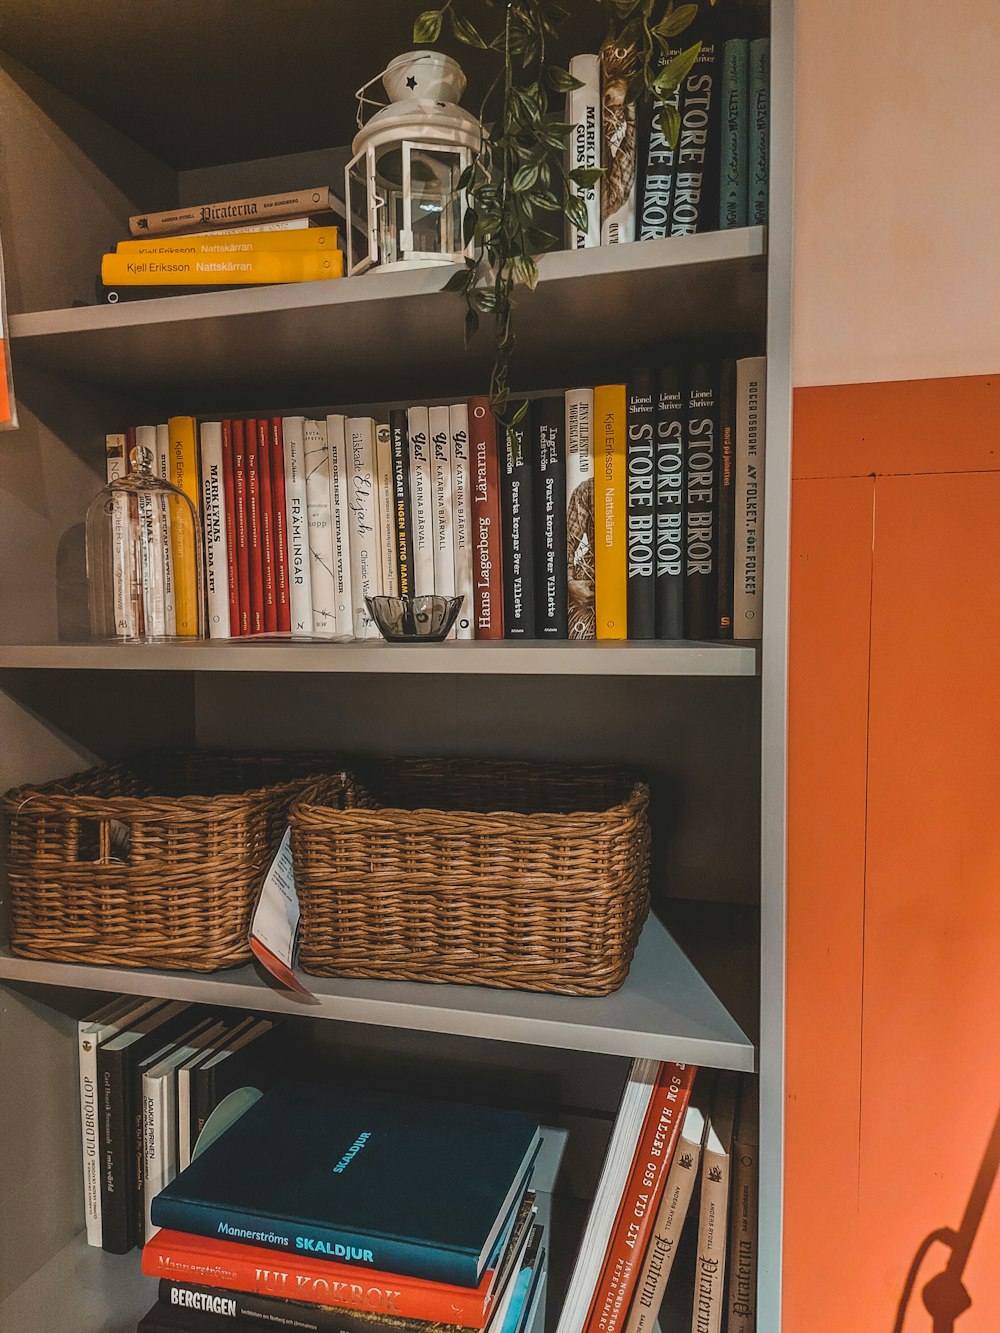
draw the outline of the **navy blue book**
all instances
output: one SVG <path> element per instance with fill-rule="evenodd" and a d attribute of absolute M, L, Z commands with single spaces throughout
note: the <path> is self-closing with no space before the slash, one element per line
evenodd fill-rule
<path fill-rule="evenodd" d="M 526 1176 L 540 1141 L 538 1119 L 519 1112 L 300 1083 L 278 1083 L 154 1199 L 151 1214 L 154 1226 L 367 1267 L 375 1270 L 470 1287 L 477 1286 L 512 1205 L 524 1192 Z"/>

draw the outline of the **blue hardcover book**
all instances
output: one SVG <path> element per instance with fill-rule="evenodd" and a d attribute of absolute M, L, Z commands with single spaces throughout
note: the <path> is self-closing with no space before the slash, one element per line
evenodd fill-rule
<path fill-rule="evenodd" d="M 154 1199 L 151 1216 L 157 1227 L 238 1242 L 462 1286 L 476 1287 L 515 1200 L 520 1198 L 540 1140 L 538 1119 L 519 1112 L 304 1084 L 278 1083 Z"/>
<path fill-rule="evenodd" d="M 750 225 L 765 225 L 768 220 L 769 128 L 770 43 L 768 37 L 751 41 L 749 51 L 749 153 L 748 176 L 749 184 L 748 217 Z"/>
<path fill-rule="evenodd" d="M 723 229 L 747 226 L 748 212 L 748 78 L 749 42 L 745 39 L 730 39 L 724 45 L 722 63 L 720 202 L 719 227 Z"/>

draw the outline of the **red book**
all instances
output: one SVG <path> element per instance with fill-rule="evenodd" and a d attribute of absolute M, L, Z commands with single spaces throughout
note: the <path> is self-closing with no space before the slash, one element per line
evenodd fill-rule
<path fill-rule="evenodd" d="M 281 419 L 277 417 L 270 419 L 270 454 L 274 508 L 275 584 L 277 611 L 277 628 L 279 632 L 291 632 L 290 609 L 284 456 L 284 452 Z"/>
<path fill-rule="evenodd" d="M 263 611 L 265 632 L 274 633 L 277 628 L 277 614 L 275 580 L 274 509 L 273 497 L 269 423 L 267 419 L 259 419 L 257 423 L 257 435 L 260 501 L 261 543 L 263 583 Z"/>
<path fill-rule="evenodd" d="M 250 633 L 249 519 L 248 510 L 247 465 L 244 422 L 239 420 L 232 421 L 234 487 L 236 504 L 237 562 L 237 572 L 239 607 L 239 623 L 238 634 L 244 636 Z"/>
<path fill-rule="evenodd" d="M 240 636 L 240 619 L 237 536 L 237 521 L 234 470 L 233 424 L 229 419 L 222 422 L 222 451 L 224 504 L 227 541 L 227 574 L 230 615 L 230 637 Z"/>
<path fill-rule="evenodd" d="M 692 1064 L 662 1063 L 610 1240 L 601 1278 L 595 1290 L 584 1333 L 616 1333 L 624 1327 L 637 1280 L 656 1222 L 667 1176 L 680 1133 L 696 1070 Z"/>
<path fill-rule="evenodd" d="M 245 421 L 245 437 L 247 468 L 247 497 L 250 601 L 250 633 L 255 634 L 264 632 L 263 552 L 261 514 L 260 459 L 256 419 Z"/>
<path fill-rule="evenodd" d="M 457 1324 L 472 1329 L 483 1329 L 489 1313 L 495 1272 L 487 1270 L 477 1288 L 465 1288 L 344 1265 L 338 1262 L 160 1229 L 142 1250 L 142 1272 L 147 1276 L 229 1290 L 275 1296 L 292 1300 L 437 1323 Z"/>
<path fill-rule="evenodd" d="M 476 639 L 495 640 L 503 638 L 503 595 L 500 522 L 500 474 L 496 422 L 486 397 L 474 397 L 468 401 L 472 492 L 473 595 L 475 618 L 475 635 Z"/>

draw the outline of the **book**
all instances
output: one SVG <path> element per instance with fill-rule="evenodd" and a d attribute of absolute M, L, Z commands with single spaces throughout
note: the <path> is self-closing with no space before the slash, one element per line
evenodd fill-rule
<path fill-rule="evenodd" d="M 683 235 L 715 229 L 718 216 L 719 172 L 718 162 L 719 146 L 717 69 L 715 41 L 710 36 L 702 41 L 701 50 L 682 85 L 679 107 L 681 125 L 676 149 L 670 235 Z"/>
<path fill-rule="evenodd" d="M 759 1129 L 756 1079 L 745 1075 L 741 1081 L 738 1102 L 738 1116 L 733 1145 L 727 1297 L 727 1333 L 756 1333 L 756 1288 L 758 1253 L 758 1177 Z"/>
<path fill-rule="evenodd" d="M 596 638 L 595 589 L 594 479 L 594 390 L 576 388 L 565 393 L 566 479 L 567 630 L 567 638 L 578 640 Z"/>
<path fill-rule="evenodd" d="M 203 422 L 200 429 L 203 530 L 205 553 L 205 580 L 209 638 L 230 638 L 230 607 L 228 535 L 225 505 L 226 500 L 223 473 L 223 422 Z"/>
<path fill-rule="evenodd" d="M 770 41 L 767 37 L 751 40 L 749 48 L 749 112 L 748 173 L 748 220 L 751 225 L 766 225 L 768 221 L 769 174 L 769 108 L 770 86 Z"/>
<path fill-rule="evenodd" d="M 457 639 L 471 639 L 475 638 L 474 621 L 473 533 L 472 488 L 468 404 L 456 402 L 449 410 L 453 469 L 452 480 L 452 503 L 455 558 L 455 593 L 463 598 L 455 628 Z"/>
<path fill-rule="evenodd" d="M 201 224 L 164 235 L 163 239 L 168 241 L 190 237 L 225 238 L 231 236 L 282 233 L 335 226 L 333 218 L 323 213 L 318 213 L 236 225 L 225 223 L 211 228 Z M 334 213 L 345 212 L 339 202 L 335 201 Z M 154 239 L 148 236 L 139 239 L 145 240 Z"/>
<path fill-rule="evenodd" d="M 168 255 L 104 254 L 101 263 L 101 280 L 107 288 L 147 287 L 196 285 L 200 287 L 248 285 L 320 281 L 343 277 L 345 256 L 339 250 L 276 252 L 257 250 L 246 254 Z"/>
<path fill-rule="evenodd" d="M 595 54 L 583 54 L 572 57 L 567 72 L 583 86 L 570 90 L 567 95 L 566 120 L 572 127 L 568 143 L 568 169 L 598 169 L 601 165 L 601 86 L 600 57 Z M 567 248 L 575 250 L 601 245 L 601 193 L 599 180 L 590 186 L 571 185 L 572 192 L 583 199 L 587 212 L 587 227 L 581 228 L 567 221 Z"/>
<path fill-rule="evenodd" d="M 334 526 L 331 508 L 331 471 L 328 432 L 330 422 L 306 419 L 303 426 L 303 457 L 305 466 L 309 546 L 310 588 L 312 603 L 312 633 L 331 638 L 338 634 L 338 592 L 334 561 Z M 339 418 L 340 423 L 341 441 L 343 418 Z"/>
<path fill-rule="evenodd" d="M 178 208 L 162 212 L 134 215 L 129 218 L 129 231 L 133 237 L 173 233 L 192 227 L 220 227 L 257 221 L 267 222 L 286 217 L 300 217 L 333 211 L 339 206 L 329 186 L 310 189 Z"/>
<path fill-rule="evenodd" d="M 275 577 L 275 597 L 277 617 L 277 632 L 288 633 L 291 627 L 289 577 L 288 564 L 287 503 L 285 491 L 284 444 L 280 417 L 272 417 L 269 423 L 269 458 L 271 473 L 271 486 L 273 509 L 273 534 Z"/>
<path fill-rule="evenodd" d="M 265 632 L 265 567 L 263 537 L 260 438 L 257 419 L 252 418 L 245 421 L 244 428 L 246 471 L 248 552 L 250 581 L 249 586 L 250 633 L 259 634 Z"/>
<path fill-rule="evenodd" d="M 189 1071 L 189 1105 L 191 1132 L 191 1158 L 195 1157 L 203 1147 L 200 1140 L 212 1114 L 221 1103 L 234 1092 L 248 1087 L 261 1093 L 272 1085 L 283 1069 L 281 1044 L 286 1037 L 281 1024 L 273 1020 L 252 1019 L 248 1024 L 239 1026 L 231 1032 L 220 1034 L 215 1049 L 207 1049 L 203 1058 L 193 1063 Z"/>
<path fill-rule="evenodd" d="M 601 85 L 601 165 L 605 171 L 601 181 L 601 244 L 616 244 L 634 241 L 636 233 L 637 149 L 637 112 L 632 90 L 638 52 L 634 43 L 621 44 L 609 38 L 600 49 Z"/>
<path fill-rule="evenodd" d="M 721 113 L 719 228 L 724 229 L 747 226 L 748 211 L 748 78 L 749 44 L 746 39 L 735 38 L 725 41 L 722 50 L 720 100 Z"/>
<path fill-rule="evenodd" d="M 404 597 L 413 595 L 413 551 L 409 459 L 408 414 L 407 409 L 394 409 L 389 413 L 393 466 L 393 489 L 395 524 L 396 564 L 398 594 Z"/>
<path fill-rule="evenodd" d="M 264 1247 L 342 1260 L 354 1266 L 464 1286 L 477 1286 L 512 1205 L 523 1194 L 525 1178 L 539 1142 L 538 1120 L 519 1112 L 438 1102 L 410 1097 L 294 1083 L 278 1083 L 159 1194 L 152 1207 L 156 1225 L 194 1235 L 251 1241 Z M 248 1159 L 256 1163 L 253 1174 L 244 1169 Z"/>
<path fill-rule="evenodd" d="M 594 390 L 595 538 L 595 596 L 596 638 L 601 639 L 623 639 L 627 638 L 626 463 L 626 385 L 601 385 Z"/>
<path fill-rule="evenodd" d="M 173 567 L 171 524 L 173 512 L 169 501 L 164 500 L 161 505 L 165 610 L 167 633 L 171 635 L 176 634 L 176 582 Z M 170 431 L 166 422 L 158 424 L 155 429 L 155 462 L 153 470 L 162 480 L 170 481 Z"/>
<path fill-rule="evenodd" d="M 429 408 L 428 422 L 431 457 L 431 487 L 433 516 L 433 542 L 434 588 L 436 594 L 450 597 L 455 595 L 455 555 L 452 478 L 453 467 L 450 422 L 450 406 L 438 406 Z M 453 629 L 449 637 L 457 637 Z"/>
<path fill-rule="evenodd" d="M 182 1170 L 190 1164 L 193 1153 L 195 1134 L 192 1093 L 192 1078 L 197 1067 L 215 1053 L 228 1047 L 253 1026 L 255 1020 L 249 1017 L 238 1019 L 223 1019 L 224 1030 L 214 1041 L 177 1066 L 178 1169 Z"/>
<path fill-rule="evenodd" d="M 309 635 L 312 631 L 312 616 L 309 531 L 304 451 L 304 418 L 300 416 L 282 418 L 284 449 L 285 487 L 289 577 L 290 623 L 292 634 Z"/>
<path fill-rule="evenodd" d="M 734 578 L 734 544 L 736 481 L 735 466 L 737 399 L 736 362 L 728 357 L 721 362 L 719 380 L 719 421 L 717 455 L 716 502 L 718 516 L 716 539 L 717 590 L 716 637 L 722 640 L 733 639 Z"/>
<path fill-rule="evenodd" d="M 502 545 L 500 527 L 500 466 L 495 418 L 486 397 L 477 396 L 468 400 L 472 510 L 474 632 L 477 639 L 496 640 L 504 638 L 503 607 Z"/>
<path fill-rule="evenodd" d="M 138 523 L 138 563 L 141 575 L 143 631 L 150 636 L 164 636 L 176 632 L 176 618 L 168 619 L 168 587 L 171 581 L 172 566 L 167 549 L 172 529 L 171 501 L 166 498 L 158 499 L 148 492 L 135 495 L 134 501 Z M 135 427 L 135 447 L 138 455 L 151 472 L 155 472 L 157 452 L 157 426 L 145 425 Z M 195 537 L 200 546 L 201 532 Z"/>
<path fill-rule="evenodd" d="M 398 580 L 392 435 L 390 427 L 386 424 L 378 423 L 375 427 L 375 460 L 376 506 L 379 518 L 380 562 L 381 583 L 378 592 L 383 595 L 398 596 Z"/>
<path fill-rule="evenodd" d="M 366 606 L 365 597 L 380 595 L 382 583 L 381 562 L 381 539 L 376 492 L 375 447 L 375 429 L 373 420 L 368 417 L 348 418 L 345 424 L 347 456 L 348 526 L 351 572 L 351 603 L 353 610 L 353 631 L 357 638 L 379 638 L 380 633 Z"/>
<path fill-rule="evenodd" d="M 737 1075 L 724 1070 L 719 1076 L 705 1130 L 701 1169 L 701 1188 L 694 1298 L 691 1327 L 692 1333 L 720 1333 L 725 1304 L 724 1299 L 732 1139 L 738 1081 Z"/>
<path fill-rule="evenodd" d="M 459 1333 L 461 1325 L 425 1322 L 320 1304 L 308 1304 L 278 1297 L 199 1286 L 162 1279 L 159 1285 L 159 1301 L 139 1324 L 137 1333 L 231 1333 L 260 1328 L 292 1329 L 296 1333 Z"/>
<path fill-rule="evenodd" d="M 270 453 L 270 424 L 268 418 L 260 418 L 256 420 L 257 436 L 257 458 L 258 472 L 263 608 L 263 628 L 265 633 L 272 634 L 277 631 L 277 587 L 274 502 Z"/>
<path fill-rule="evenodd" d="M 666 640 L 682 639 L 684 635 L 683 608 L 684 561 L 684 431 L 686 419 L 686 396 L 683 370 L 677 363 L 659 366 L 656 379 L 656 487 L 656 638 Z"/>
<path fill-rule="evenodd" d="M 539 638 L 564 639 L 568 638 L 567 595 L 565 394 L 536 398 L 532 407 L 535 477 L 534 498 L 536 595 L 536 631 Z"/>
<path fill-rule="evenodd" d="M 251 593 L 249 529 L 249 500 L 247 480 L 247 460 L 245 423 L 238 419 L 232 421 L 234 485 L 236 519 L 238 591 L 239 597 L 239 634 L 246 637 L 251 631 Z"/>
<path fill-rule="evenodd" d="M 639 221 L 639 238 L 643 240 L 662 238 L 670 234 L 675 168 L 675 151 L 663 134 L 660 123 L 662 108 L 666 106 L 678 110 L 681 91 L 679 86 L 669 98 L 652 103 L 646 112 L 648 129 L 645 146 L 643 182 Z"/>
<path fill-rule="evenodd" d="M 434 530 L 431 452 L 429 434 L 429 411 L 427 407 L 413 405 L 408 412 L 408 431 L 413 563 L 413 595 L 434 594 Z"/>
<path fill-rule="evenodd" d="M 198 235 L 191 234 L 181 235 L 147 236 L 119 241 L 115 248 L 116 254 L 144 255 L 149 254 L 195 256 L 217 254 L 252 254 L 262 251 L 273 253 L 298 252 L 312 252 L 337 249 L 339 232 L 336 226 L 308 228 L 304 226 L 294 230 L 276 231 L 222 231 Z"/>
<path fill-rule="evenodd" d="M 347 435 L 347 418 L 339 413 L 327 416 L 327 433 L 329 445 L 329 489 L 332 532 L 333 582 L 336 632 L 340 637 L 353 638 L 356 631 L 354 597 L 354 579 L 351 536 L 351 474 L 352 468 Z"/>
<path fill-rule="evenodd" d="M 641 1264 L 634 1297 L 625 1326 L 625 1333 L 655 1333 L 657 1321 L 698 1177 L 706 1118 L 703 1091 L 709 1084 L 702 1078 L 697 1078 L 683 1118 L 681 1131 L 669 1170 L 652 1234 Z"/>
<path fill-rule="evenodd" d="M 129 531 L 128 513 L 129 509 L 129 497 L 120 494 L 112 499 L 113 550 L 112 557 L 113 596 L 116 632 L 119 637 L 132 637 L 137 633 L 135 610 L 126 590 L 135 584 L 131 574 L 132 550 L 127 535 Z M 125 433 L 105 435 L 107 482 L 122 479 L 128 472 L 128 463 Z"/>
<path fill-rule="evenodd" d="M 198 544 L 183 540 L 183 530 L 176 529 L 179 511 L 176 504 L 171 515 L 171 558 L 174 577 L 176 634 L 183 637 L 199 635 Z M 169 481 L 186 494 L 199 518 L 201 509 L 195 420 L 189 416 L 179 416 L 168 419 L 169 449 Z"/>
<path fill-rule="evenodd" d="M 226 584 L 229 603 L 229 633 L 232 638 L 240 635 L 239 581 L 237 545 L 237 522 L 234 459 L 233 426 L 231 419 L 222 422 L 222 461 L 224 508 L 226 531 Z"/>
<path fill-rule="evenodd" d="M 737 363 L 737 388 L 733 635 L 735 639 L 760 638 L 762 631 L 763 517 L 764 508 L 766 357 L 742 358 Z"/>
<path fill-rule="evenodd" d="M 709 640 L 715 637 L 717 629 L 717 542 L 718 520 L 717 497 L 718 401 L 717 392 L 718 377 L 716 365 L 698 361 L 689 368 L 684 447 L 685 499 L 684 638 L 695 640 Z"/>
<path fill-rule="evenodd" d="M 655 635 L 655 556 L 656 478 L 655 433 L 656 409 L 654 378 L 651 369 L 643 366 L 630 372 L 627 389 L 627 440 L 626 449 L 627 617 L 629 639 L 653 639 Z"/>
<path fill-rule="evenodd" d="M 504 633 L 506 638 L 536 638 L 536 632 L 534 500 L 535 468 L 532 411 L 530 404 L 517 424 L 500 426 L 501 460 L 501 525 Z M 520 404 L 513 403 L 511 409 L 512 416 Z"/>
<path fill-rule="evenodd" d="M 691 1064 L 665 1063 L 660 1065 L 654 1089 L 611 1236 L 601 1276 L 594 1293 L 586 1326 L 587 1333 L 619 1333 L 625 1322 L 638 1277 L 639 1270 L 650 1239 L 690 1096 L 695 1070 Z"/>

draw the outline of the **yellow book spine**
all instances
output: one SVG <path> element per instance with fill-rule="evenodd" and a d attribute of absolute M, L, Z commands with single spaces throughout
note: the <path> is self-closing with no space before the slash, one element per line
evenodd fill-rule
<path fill-rule="evenodd" d="M 219 285 L 302 282 L 337 278 L 343 275 L 343 252 L 334 250 L 315 253 L 299 252 L 278 253 L 259 251 L 255 253 L 198 255 L 154 255 L 112 254 L 103 256 L 101 276 L 104 284 L 109 287 L 171 285 Z"/>
<path fill-rule="evenodd" d="M 337 249 L 338 227 L 313 227 L 297 231 L 261 233 L 221 233 L 217 236 L 185 237 L 149 237 L 119 241 L 116 246 L 116 255 L 186 255 L 194 257 L 215 254 L 243 254 L 333 251 Z"/>
<path fill-rule="evenodd" d="M 200 524 L 200 490 L 198 470 L 197 429 L 194 417 L 182 416 L 168 419 L 169 447 L 169 481 L 192 501 L 199 521 L 193 534 L 189 529 L 186 510 L 181 510 L 179 500 L 171 506 L 171 548 L 175 585 L 176 633 L 180 636 L 198 636 L 200 632 L 200 603 L 198 569 L 201 539 Z"/>
<path fill-rule="evenodd" d="M 599 386 L 594 390 L 595 569 L 596 638 L 621 641 L 627 638 L 626 441 L 626 387 L 622 385 Z"/>

